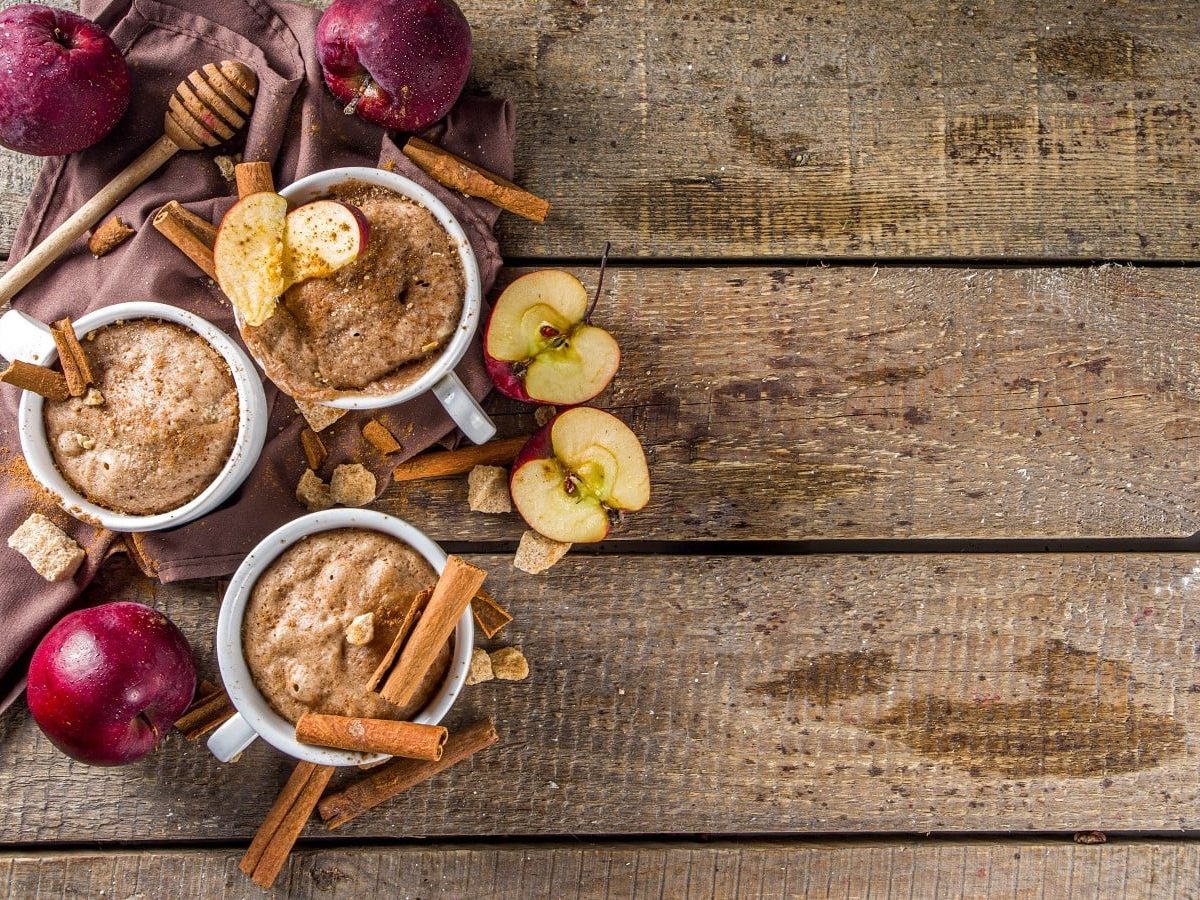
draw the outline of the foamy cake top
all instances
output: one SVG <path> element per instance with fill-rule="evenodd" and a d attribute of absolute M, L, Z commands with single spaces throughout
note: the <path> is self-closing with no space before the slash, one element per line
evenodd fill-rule
<path fill-rule="evenodd" d="M 48 401 L 43 405 L 46 436 L 56 465 L 69 484 L 89 501 L 114 512 L 149 516 L 177 509 L 198 496 L 222 471 L 235 445 L 239 427 L 239 403 L 234 378 L 223 357 L 200 336 L 178 324 L 152 319 L 136 319 L 103 327 L 89 334 L 83 344 L 95 375 L 99 397 Z"/>

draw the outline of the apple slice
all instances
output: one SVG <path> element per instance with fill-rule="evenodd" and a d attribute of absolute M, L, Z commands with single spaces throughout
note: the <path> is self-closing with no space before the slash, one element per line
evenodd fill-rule
<path fill-rule="evenodd" d="M 509 488 L 514 504 L 527 523 L 539 533 L 554 540 L 573 543 L 588 543 L 603 540 L 609 533 L 611 516 L 623 510 L 636 511 L 646 506 L 650 496 L 650 480 L 645 454 L 635 434 L 620 420 L 606 412 L 590 407 L 577 407 L 561 413 L 531 437 L 514 460 Z"/>
<path fill-rule="evenodd" d="M 284 271 L 284 242 L 288 200 L 277 194 L 268 192 L 257 192 L 237 202 L 224 216 L 219 226 L 213 250 L 217 282 L 247 325 L 260 326 L 273 315 L 279 298 L 287 287 Z"/>
<path fill-rule="evenodd" d="M 601 393 L 614 377 L 620 362 L 620 349 L 610 333 L 587 322 L 588 300 L 586 289 L 574 275 L 558 270 L 545 270 L 522 276 L 507 287 L 496 301 L 484 338 L 484 360 L 496 386 L 504 394 L 520 401 L 567 406 L 586 402 Z"/>
<path fill-rule="evenodd" d="M 370 228 L 367 218 L 356 206 L 334 200 L 319 200 L 301 206 L 287 214 L 284 241 L 284 279 L 288 286 L 313 278 L 328 277 L 357 259 L 365 249 L 369 238 Z"/>

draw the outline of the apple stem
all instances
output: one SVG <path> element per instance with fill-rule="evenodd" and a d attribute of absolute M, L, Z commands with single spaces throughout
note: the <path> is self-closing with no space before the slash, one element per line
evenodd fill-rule
<path fill-rule="evenodd" d="M 587 310 L 584 321 L 590 324 L 591 317 L 597 304 L 601 294 L 605 273 L 611 246 L 611 242 L 606 241 L 599 265 L 598 281 L 594 297 Z"/>
<path fill-rule="evenodd" d="M 141 719 L 147 727 L 149 727 L 154 735 L 155 743 L 157 743 L 159 736 L 159 731 L 155 724 L 148 718 L 144 712 L 137 714 L 137 718 Z"/>
<path fill-rule="evenodd" d="M 368 74 L 363 80 L 357 89 L 355 95 L 343 109 L 343 113 L 348 116 L 355 114 L 357 107 L 367 92 L 374 83 L 372 77 Z"/>

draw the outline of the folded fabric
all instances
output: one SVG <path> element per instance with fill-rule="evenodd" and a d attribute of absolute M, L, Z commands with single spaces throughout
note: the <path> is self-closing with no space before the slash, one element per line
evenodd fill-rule
<path fill-rule="evenodd" d="M 148 223 L 158 209 L 171 199 L 216 222 L 236 198 L 212 158 L 240 150 L 246 160 L 270 160 L 279 186 L 315 171 L 349 165 L 378 165 L 418 181 L 442 200 L 464 226 L 480 265 L 484 292 L 493 285 L 501 260 L 493 229 L 499 211 L 489 204 L 442 188 L 419 171 L 382 130 L 344 112 L 323 85 L 314 47 L 319 10 L 278 0 L 117 0 L 106 5 L 84 0 L 81 11 L 107 29 L 130 63 L 135 87 L 128 113 L 108 139 L 81 154 L 46 161 L 16 234 L 11 259 L 19 259 L 160 135 L 168 97 L 187 73 L 207 63 L 234 58 L 254 68 L 260 84 L 242 147 L 180 153 L 114 210 L 138 230 L 135 236 L 102 259 L 93 258 L 81 241 L 14 298 L 14 307 L 47 322 L 123 301 L 148 300 L 174 304 L 203 316 L 236 337 L 231 308 L 219 290 Z M 215 513 L 171 531 L 147 534 L 141 543 L 164 581 L 228 574 L 260 539 L 277 526 L 305 512 L 294 493 L 305 464 L 297 435 L 304 426 L 294 401 L 266 383 L 270 420 L 266 449 L 254 471 L 234 498 Z M 16 552 L 3 547 L 5 576 L 0 587 L 0 675 L 10 697 L 21 674 L 13 666 L 90 582 L 117 535 L 69 518 L 34 483 L 22 459 L 16 428 L 17 390 L 0 385 L 0 530 L 6 538 L 35 510 L 49 515 L 87 550 L 87 560 L 70 582 L 45 583 Z M 454 424 L 429 395 L 374 414 L 402 439 L 402 451 L 386 458 L 364 441 L 360 430 L 370 413 L 350 413 L 321 434 L 330 454 L 323 473 L 344 461 L 362 462 L 374 471 L 382 491 L 394 465 L 451 434 Z M 514 127 L 511 106 L 505 101 L 464 96 L 437 132 L 439 144 L 500 174 L 512 176 Z M 483 398 L 490 386 L 477 341 L 457 370 L 475 397 Z"/>

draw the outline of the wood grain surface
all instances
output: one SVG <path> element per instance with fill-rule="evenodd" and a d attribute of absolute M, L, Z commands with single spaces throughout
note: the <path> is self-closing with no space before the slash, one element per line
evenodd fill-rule
<path fill-rule="evenodd" d="M 830 268 L 633 268 L 610 270 L 595 321 L 613 330 L 625 354 L 615 382 L 599 401 L 631 425 L 648 448 L 653 498 L 612 539 L 754 539 L 962 537 L 1186 536 L 1200 528 L 1200 318 L 1191 299 L 1200 293 L 1200 270 L 1110 267 L 1074 269 Z M 395 486 L 382 507 L 413 520 L 439 537 L 460 540 L 517 539 L 523 528 L 517 516 L 467 514 L 465 477 Z M 504 433 L 529 432 L 536 426 L 524 406 L 499 402 L 493 404 Z M 594 270 L 577 270 L 587 285 L 594 284 Z"/>
<path fill-rule="evenodd" d="M 512 570 L 509 557 L 470 556 L 490 572 L 489 587 L 516 618 L 494 646 L 520 645 L 533 670 L 526 683 L 492 682 L 467 689 L 446 724 L 453 727 L 491 715 L 502 737 L 498 746 L 342 828 L 332 838 L 370 837 L 978 831 L 1174 830 L 1200 828 L 1200 680 L 1194 636 L 1200 623 L 1200 556 L 1126 555 L 914 555 L 741 557 L 569 557 L 548 573 L 534 578 Z M 0 843 L 249 839 L 290 769 L 280 754 L 255 744 L 237 764 L 220 766 L 199 746 L 176 738 L 140 764 L 114 769 L 82 767 L 55 751 L 21 710 L 0 718 Z M 195 584 L 156 590 L 118 566 L 106 575 L 95 596 L 151 599 L 184 629 L 209 674 L 217 597 Z M 331 838 L 310 824 L 309 838 Z"/>
<path fill-rule="evenodd" d="M 518 115 L 517 180 L 553 204 L 544 228 L 505 215 L 501 233 L 507 254 L 572 257 L 597 252 L 607 239 L 618 256 L 772 256 L 1124 258 L 1200 258 L 1193 213 L 1197 175 L 1200 11 L 1191 0 L 1155 0 L 1085 5 L 1055 0 L 953 3 L 913 0 L 884 5 L 832 0 L 788 6 L 762 0 L 734 3 L 677 0 L 668 6 L 629 0 L 607 2 L 463 0 L 475 39 L 474 90 L 512 98 Z M 6 248 L 37 168 L 32 161 L 6 153 L 0 163 L 0 243 Z"/>
<path fill-rule="evenodd" d="M 294 853 L 275 887 L 276 895 L 317 900 L 379 896 L 434 898 L 608 898 L 758 898 L 776 897 L 952 900 L 960 897 L 1069 898 L 1092 896 L 1115 900 L 1197 897 L 1200 866 L 1200 845 L 1181 842 L 1137 842 L 1088 846 L 1059 842 L 1001 841 L 989 842 L 776 843 L 503 845 L 333 849 L 303 849 Z M 0 894 L 12 897 L 134 897 L 183 896 L 228 900 L 263 897 L 237 870 L 237 851 L 88 852 L 0 855 Z"/>

